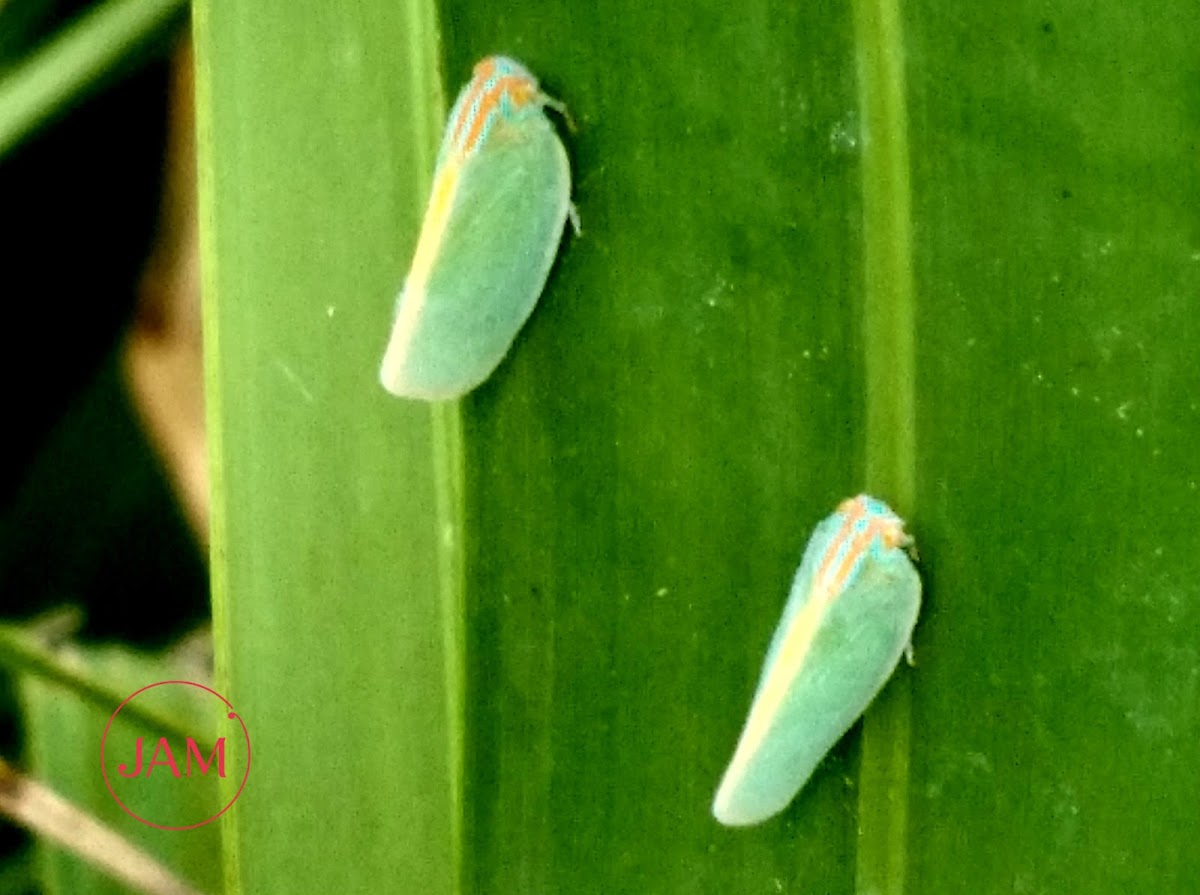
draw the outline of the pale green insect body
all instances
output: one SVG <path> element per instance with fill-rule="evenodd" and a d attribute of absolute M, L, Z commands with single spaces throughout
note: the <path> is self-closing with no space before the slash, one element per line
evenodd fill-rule
<path fill-rule="evenodd" d="M 845 733 L 881 689 L 910 644 L 920 605 L 921 582 L 907 552 L 912 545 L 900 519 L 881 501 L 864 495 L 848 500 L 817 527 L 808 544 L 780 622 L 770 644 L 746 724 L 714 800 L 713 813 L 722 824 L 737 826 L 759 823 L 783 809 L 801 789 L 824 756 Z"/>
<path fill-rule="evenodd" d="M 535 78 L 518 63 L 504 57 L 490 57 L 477 64 L 473 78 L 458 97 L 447 124 L 430 199 L 411 269 L 398 299 L 395 322 L 379 375 L 383 386 L 397 396 L 430 400 L 458 398 L 480 384 L 498 367 L 535 306 L 553 262 L 570 208 L 570 168 L 562 143 L 542 109 L 557 103 L 541 93 Z"/>

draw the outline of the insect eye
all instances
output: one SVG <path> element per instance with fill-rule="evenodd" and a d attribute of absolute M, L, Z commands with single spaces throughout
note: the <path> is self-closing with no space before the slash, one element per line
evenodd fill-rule
<path fill-rule="evenodd" d="M 889 548 L 896 548 L 901 547 L 906 543 L 908 539 L 901 525 L 895 524 L 886 526 L 882 533 L 882 539 L 885 545 Z"/>

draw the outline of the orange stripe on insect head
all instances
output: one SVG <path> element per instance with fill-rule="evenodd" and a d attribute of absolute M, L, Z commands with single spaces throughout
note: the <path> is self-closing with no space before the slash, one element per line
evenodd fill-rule
<path fill-rule="evenodd" d="M 868 521 L 864 530 L 854 538 L 845 554 L 841 565 L 831 582 L 831 591 L 836 592 L 844 588 L 849 575 L 865 550 L 869 549 L 871 542 L 878 536 L 887 547 L 901 546 L 906 540 L 902 523 L 892 515 L 877 515 Z M 867 503 L 860 498 L 854 498 L 853 502 L 861 514 L 866 511 Z M 848 501 L 838 509 L 844 509 Z"/>
<path fill-rule="evenodd" d="M 473 73 L 473 79 L 484 80 L 491 77 L 494 73 L 496 68 L 496 58 L 490 56 L 481 60 L 474 66 Z"/>
<path fill-rule="evenodd" d="M 518 75 L 507 75 L 497 80 L 481 99 L 475 116 L 460 150 L 461 154 L 465 156 L 473 152 L 492 114 L 506 95 L 518 109 L 537 98 L 537 90 L 535 86 L 528 78 Z"/>
<path fill-rule="evenodd" d="M 850 543 L 835 574 L 829 582 L 828 593 L 833 594 L 839 593 L 845 588 L 848 578 L 865 551 L 869 549 L 871 542 L 877 537 L 883 535 L 887 525 L 886 520 L 877 519 L 869 521 L 864 530 L 854 537 Z"/>
<path fill-rule="evenodd" d="M 486 95 L 494 83 L 496 75 L 494 62 L 490 57 L 477 65 L 472 80 L 468 86 L 453 127 L 452 145 L 461 157 L 462 153 L 462 145 L 467 133 L 479 116 L 480 108 Z"/>
<path fill-rule="evenodd" d="M 458 110 L 458 115 L 452 126 L 452 145 L 459 146 L 463 132 L 473 117 L 473 110 L 480 100 L 480 96 L 487 90 L 488 83 L 495 73 L 496 64 L 494 58 L 488 57 L 477 64 L 474 69 L 472 79 L 467 89 L 467 94 Z"/>
<path fill-rule="evenodd" d="M 472 119 L 470 129 L 460 144 L 460 154 L 465 157 L 474 151 L 494 111 L 507 95 L 515 107 L 519 108 L 536 99 L 537 89 L 533 82 L 521 75 L 505 75 L 494 82 L 488 90 L 480 97 Z"/>
<path fill-rule="evenodd" d="M 850 513 L 857 507 L 861 513 L 866 511 L 867 503 L 862 494 L 854 497 L 843 500 L 837 507 L 837 511 L 844 514 Z"/>
<path fill-rule="evenodd" d="M 829 577 L 831 568 L 836 561 L 841 547 L 852 535 L 854 527 L 866 514 L 866 507 L 863 501 L 856 499 L 842 503 L 837 509 L 846 516 L 837 534 L 831 541 L 817 568 L 813 574 L 812 587 L 824 590 L 823 596 L 827 596 L 832 590 L 822 585 Z"/>

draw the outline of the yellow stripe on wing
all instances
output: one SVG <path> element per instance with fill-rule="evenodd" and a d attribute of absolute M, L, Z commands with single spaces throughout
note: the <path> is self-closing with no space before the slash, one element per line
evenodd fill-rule
<path fill-rule="evenodd" d="M 842 543 L 851 536 L 855 525 L 864 514 L 864 508 L 859 503 L 850 509 L 837 534 L 830 543 L 813 575 L 812 585 L 814 592 L 801 611 L 794 616 L 786 631 L 778 654 L 753 703 L 750 714 L 726 776 L 727 781 L 736 781 L 742 777 L 746 767 L 763 742 L 793 681 L 803 665 L 824 615 L 837 592 L 828 589 L 829 568 L 835 561 Z"/>
<path fill-rule="evenodd" d="M 432 270 L 438 256 L 453 206 L 462 168 L 461 162 L 453 156 L 444 162 L 437 172 L 410 271 L 405 283 L 398 313 L 382 366 L 381 379 L 386 386 L 401 381 L 414 335 L 427 299 L 427 287 Z"/>

